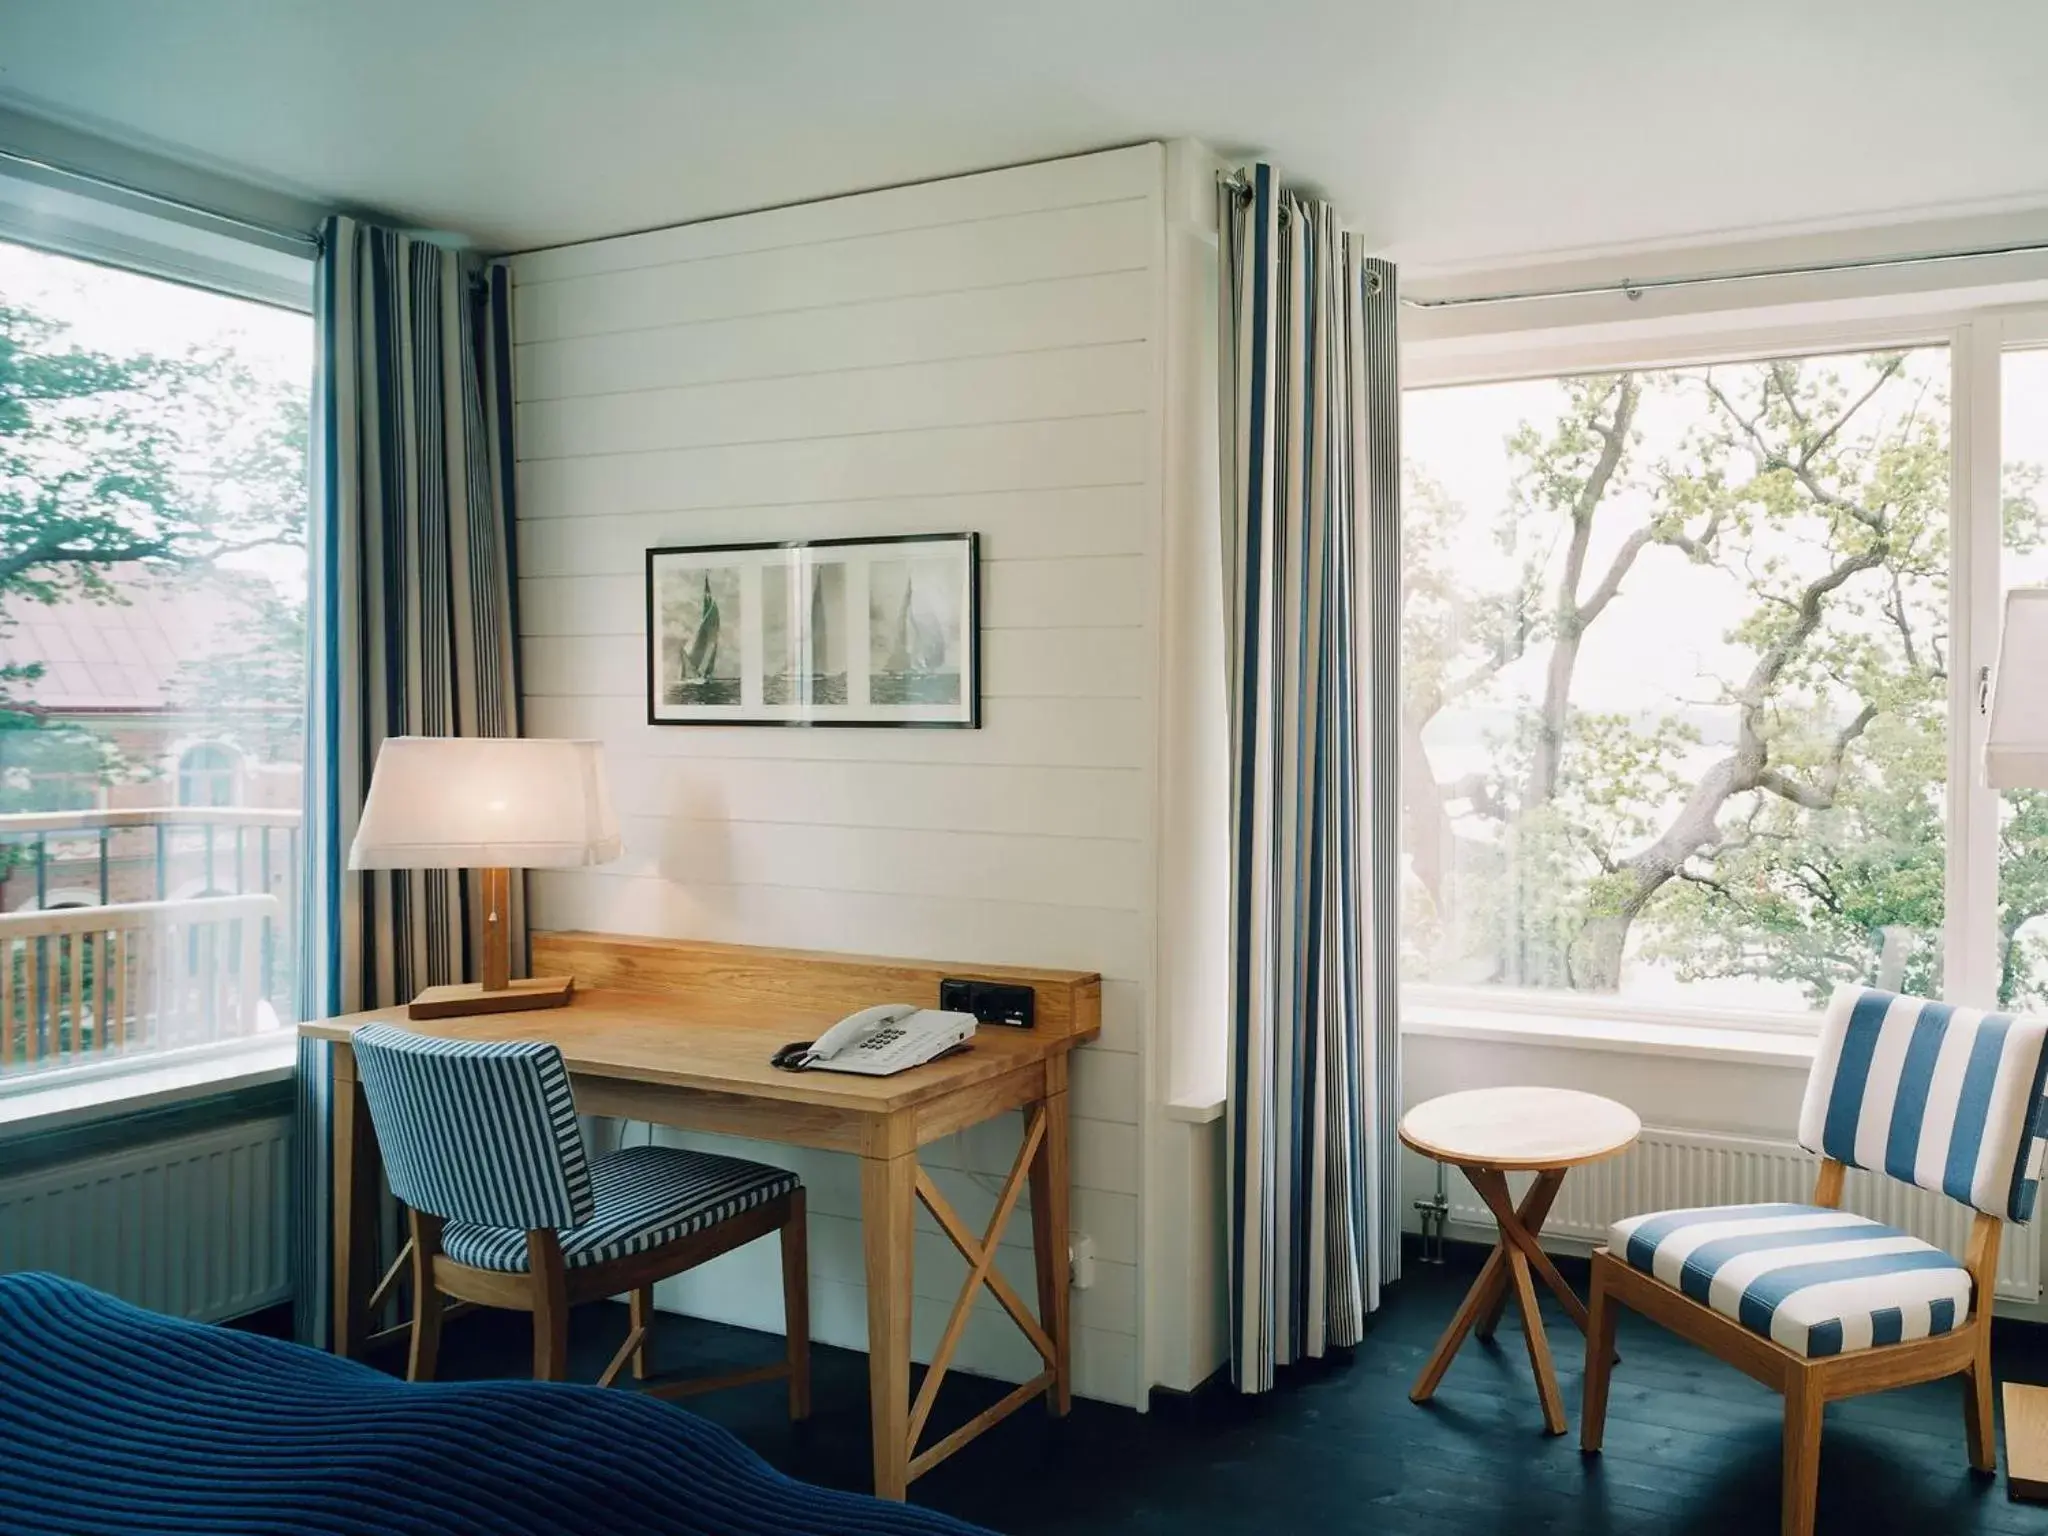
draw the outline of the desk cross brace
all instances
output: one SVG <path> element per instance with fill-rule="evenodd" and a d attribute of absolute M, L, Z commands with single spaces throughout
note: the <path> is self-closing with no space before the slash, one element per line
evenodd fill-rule
<path fill-rule="evenodd" d="M 969 1272 L 922 1382 L 910 1415 L 905 1452 L 913 1477 L 1052 1384 L 1058 1353 L 1050 1336 L 994 1264 L 1001 1236 L 1013 1214 L 1047 1130 L 1047 1111 L 1042 1103 L 1030 1111 L 1026 1130 L 985 1232 L 978 1240 L 922 1167 L 915 1172 L 915 1192 L 969 1265 Z M 1047 1369 L 1009 1395 L 997 1405 L 920 1455 L 917 1446 L 978 1294 L 986 1286 L 1038 1352 Z"/>

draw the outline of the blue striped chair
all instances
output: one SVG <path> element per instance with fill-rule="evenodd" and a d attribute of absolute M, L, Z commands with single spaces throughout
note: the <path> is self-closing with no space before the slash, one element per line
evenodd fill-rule
<path fill-rule="evenodd" d="M 414 1297 L 409 1378 L 432 1380 L 442 1317 L 438 1296 L 533 1313 L 535 1378 L 556 1381 L 565 1377 L 568 1310 L 583 1301 L 627 1293 L 632 1303 L 629 1334 L 599 1382 L 609 1386 L 630 1357 L 636 1377 L 645 1379 L 653 1284 L 771 1232 L 780 1232 L 787 1342 L 781 1365 L 650 1388 L 667 1396 L 786 1376 L 793 1419 L 809 1412 L 808 1289 L 804 1188 L 783 1169 L 703 1152 L 640 1146 L 589 1158 L 560 1050 L 552 1044 L 434 1038 L 379 1024 L 356 1031 L 351 1045 L 394 1195 L 409 1208 Z"/>
<path fill-rule="evenodd" d="M 1809 1536 L 1814 1526 L 1823 1408 L 1828 1401 L 1958 1375 L 1965 1377 L 1965 1424 L 1971 1465 L 1996 1473 L 1990 1346 L 1991 1299 L 2003 1224 L 2032 1219 L 2043 1152 L 2047 1023 L 1846 985 L 1837 990 L 1828 1009 L 1803 1102 L 1799 1142 L 1822 1158 L 1812 1202 L 1665 1211 L 1617 1222 L 1593 1260 L 1581 1446 L 1590 1453 L 1601 1449 L 1619 1306 L 1627 1305 L 1785 1394 L 1783 1529 L 1785 1536 Z M 1963 1261 L 1904 1232 L 1840 1209 L 1846 1171 L 1854 1166 L 1954 1198 L 1977 1211 Z"/>

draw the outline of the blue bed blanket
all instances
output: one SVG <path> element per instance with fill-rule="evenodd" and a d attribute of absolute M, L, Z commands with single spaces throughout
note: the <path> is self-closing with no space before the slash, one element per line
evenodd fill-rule
<path fill-rule="evenodd" d="M 525 1382 L 406 1384 L 359 1364 L 278 1340 L 161 1317 L 50 1274 L 0 1275 L 0 1531 L 10 1536 L 105 1536 L 168 1532 L 188 1536 L 822 1536 L 976 1536 L 976 1529 L 933 1512 L 805 1485 L 775 1471 L 724 1430 L 669 1403 L 617 1389 Z"/>

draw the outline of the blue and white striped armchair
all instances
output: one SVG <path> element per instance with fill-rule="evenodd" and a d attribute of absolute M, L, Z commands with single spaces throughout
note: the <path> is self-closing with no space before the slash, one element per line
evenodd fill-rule
<path fill-rule="evenodd" d="M 809 1406 L 807 1251 L 804 1190 L 796 1175 L 774 1167 L 704 1152 L 647 1146 L 588 1156 L 561 1052 L 553 1044 L 439 1039 L 384 1025 L 367 1025 L 354 1033 L 352 1049 L 393 1192 L 409 1209 L 415 1298 L 409 1376 L 432 1380 L 441 1322 L 438 1294 L 534 1314 L 534 1377 L 559 1381 L 566 1373 L 568 1311 L 579 1302 L 625 1293 L 631 1297 L 630 1332 L 599 1383 L 608 1386 L 631 1357 L 635 1377 L 646 1377 L 652 1284 L 771 1232 L 780 1232 L 788 1346 L 782 1365 L 652 1389 L 678 1393 L 786 1376 L 792 1418 L 804 1418 Z"/>
<path fill-rule="evenodd" d="M 1665 1211 L 1617 1222 L 1593 1260 L 1581 1446 L 1591 1453 L 1602 1446 L 1618 1304 L 1637 1310 L 1785 1394 L 1783 1533 L 1810 1536 L 1815 1522 L 1822 1416 L 1826 1401 L 1957 1375 L 1966 1378 L 1965 1423 L 1971 1465 L 1996 1472 L 1990 1355 L 1990 1308 L 2003 1223 L 2031 1220 L 2041 1171 L 2046 1023 L 1847 985 L 1837 990 L 1828 1009 L 1803 1103 L 1798 1140 L 1822 1158 L 1812 1202 Z M 1846 1172 L 1854 1166 L 1957 1199 L 1977 1212 L 1963 1261 L 1911 1235 L 1840 1209 Z"/>

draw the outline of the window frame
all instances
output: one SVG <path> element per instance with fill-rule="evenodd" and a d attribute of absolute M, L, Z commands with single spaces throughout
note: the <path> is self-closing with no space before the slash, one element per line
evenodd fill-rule
<path fill-rule="evenodd" d="M 314 309 L 315 251 L 292 240 L 267 235 L 232 218 L 210 216 L 197 209 L 31 163 L 0 163 L 0 239 L 48 253 L 312 316 Z"/>
<path fill-rule="evenodd" d="M 1927 293 L 1902 291 L 1873 303 L 1785 302 L 1774 312 L 1752 307 L 1647 317 L 1635 322 L 1592 321 L 1547 326 L 1543 310 L 1564 314 L 1567 300 L 1525 306 L 1499 331 L 1402 340 L 1402 392 L 1541 379 L 1624 369 L 1674 368 L 1914 347 L 1946 347 L 1950 365 L 1950 638 L 1942 992 L 1951 1000 L 1970 1006 L 1994 1006 L 1997 994 L 1998 792 L 1984 785 L 1981 762 L 1987 722 L 1978 695 L 1997 653 L 2002 592 L 2002 364 L 2006 351 L 2048 345 L 2048 303 L 2036 282 L 2017 303 L 1930 304 Z M 1449 1015 L 1484 1014 L 1811 1035 L 1818 1031 L 1820 1013 L 1754 1012 L 1702 1004 L 1697 1008 L 1562 991 L 1550 996 L 1508 988 L 1447 986 L 1403 981 L 1399 986 L 1403 1022 L 1431 1023 Z M 1764 299 L 1801 279 L 1771 283 Z M 1825 312 L 1854 307 L 1853 316 Z"/>
<path fill-rule="evenodd" d="M 315 249 L 282 239 L 269 239 L 233 220 L 212 220 L 195 209 L 157 208 L 144 195 L 83 183 L 76 178 L 11 168 L 0 171 L 0 242 L 297 314 L 314 324 Z M 0 1139 L 218 1094 L 293 1076 L 297 1031 L 288 1023 L 273 1031 L 0 1078 Z M 201 809 L 180 803 L 178 761 L 194 741 L 185 740 L 173 755 L 172 809 Z M 238 752 L 237 775 L 246 767 L 246 755 Z M 308 378 L 309 404 L 315 380 Z"/>

